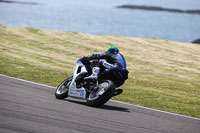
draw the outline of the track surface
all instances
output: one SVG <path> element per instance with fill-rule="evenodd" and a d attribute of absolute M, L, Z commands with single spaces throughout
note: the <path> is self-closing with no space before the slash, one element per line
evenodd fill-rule
<path fill-rule="evenodd" d="M 191 118 L 167 113 L 143 108 L 132 105 L 124 104 L 111 101 L 105 105 L 100 108 L 94 108 L 86 106 L 84 101 L 69 98 L 65 100 L 56 100 L 54 96 L 55 88 L 51 87 L 34 84 L 7 77 L 0 75 L 0 133 L 200 133 L 200 119 L 195 119 Z"/>

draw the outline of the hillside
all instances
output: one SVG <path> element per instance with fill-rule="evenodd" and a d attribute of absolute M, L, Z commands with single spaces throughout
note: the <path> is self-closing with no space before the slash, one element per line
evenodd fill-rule
<path fill-rule="evenodd" d="M 149 39 L 98 35 L 83 34 L 74 32 L 66 32 L 45 30 L 30 28 L 7 27 L 2 25 L 0 27 L 0 73 L 29 80 L 54 86 L 56 86 L 64 79 L 72 74 L 73 68 L 76 63 L 76 60 L 83 56 L 86 56 L 95 53 L 103 53 L 109 46 L 114 45 L 118 47 L 126 59 L 129 72 L 129 78 L 123 87 L 124 92 L 121 96 L 114 97 L 114 99 L 143 106 L 172 112 L 196 117 L 200 117 L 200 45 L 187 43 L 175 42 L 165 40 Z"/>

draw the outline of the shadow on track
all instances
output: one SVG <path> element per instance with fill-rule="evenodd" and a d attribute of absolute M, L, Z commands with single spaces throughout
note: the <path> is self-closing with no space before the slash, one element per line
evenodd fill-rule
<path fill-rule="evenodd" d="M 117 111 L 126 112 L 130 112 L 130 110 L 126 108 L 120 107 L 109 105 L 104 105 L 102 106 L 98 109 L 103 109 L 108 110 Z"/>
<path fill-rule="evenodd" d="M 130 112 L 129 109 L 121 107 L 114 106 L 110 105 L 104 105 L 102 106 L 96 109 L 110 110 L 113 111 L 129 112 Z M 67 99 L 62 100 L 64 101 L 68 101 L 69 102 L 78 104 L 82 105 L 87 106 L 86 102 L 84 101 L 78 101 Z"/>

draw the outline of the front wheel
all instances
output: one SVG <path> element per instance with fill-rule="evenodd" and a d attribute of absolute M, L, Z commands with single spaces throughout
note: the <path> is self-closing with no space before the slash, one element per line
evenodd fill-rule
<path fill-rule="evenodd" d="M 69 96 L 68 95 L 69 86 L 71 82 L 73 77 L 71 76 L 72 77 L 68 78 L 61 83 L 57 88 L 55 92 L 55 97 L 58 99 L 63 99 Z"/>
<path fill-rule="evenodd" d="M 114 83 L 112 81 L 108 80 L 103 80 L 105 81 L 100 82 L 99 87 L 99 91 L 88 94 L 87 93 L 87 97 L 86 99 L 87 105 L 94 107 L 98 107 L 101 106 L 107 102 L 113 95 L 116 87 Z M 99 93 L 103 92 L 103 94 L 102 95 Z M 99 94 L 101 95 L 98 95 Z"/>

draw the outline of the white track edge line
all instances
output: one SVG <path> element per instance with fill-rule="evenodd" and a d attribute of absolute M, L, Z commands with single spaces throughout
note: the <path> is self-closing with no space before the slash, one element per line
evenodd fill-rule
<path fill-rule="evenodd" d="M 114 100 L 110 100 L 110 101 L 123 104 L 131 106 L 133 106 L 144 109 L 154 111 L 165 113 L 169 114 L 183 117 L 188 118 L 195 119 L 196 120 L 200 120 L 200 118 L 198 118 L 182 115 L 169 112 L 156 109 L 145 107 L 137 105 L 127 103 L 119 101 Z M 1 74 L 0 75 L 0 76 L 9 78 L 14 79 L 25 82 L 34 84 L 42 86 L 51 88 L 55 89 L 56 87 L 51 86 L 43 84 L 30 81 L 22 79 L 9 76 Z"/>
<path fill-rule="evenodd" d="M 30 81 L 23 79 L 13 77 L 1 74 L 0 75 L 0 76 L 5 77 L 12 79 L 14 79 L 25 82 L 34 84 L 46 87 L 53 88 L 55 89 L 56 87 L 51 86 L 39 83 L 33 82 L 34 81 Z"/>
<path fill-rule="evenodd" d="M 127 103 L 119 101 L 113 100 L 109 100 L 113 102 L 114 102 L 128 105 L 140 108 L 153 111 L 160 112 L 164 113 L 178 116 L 182 117 L 189 118 L 197 120 L 200 120 L 200 118 L 199 118 L 188 116 L 183 115 L 169 112 L 156 109 L 145 107 L 137 105 Z"/>

